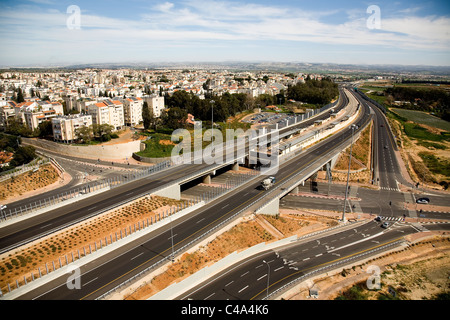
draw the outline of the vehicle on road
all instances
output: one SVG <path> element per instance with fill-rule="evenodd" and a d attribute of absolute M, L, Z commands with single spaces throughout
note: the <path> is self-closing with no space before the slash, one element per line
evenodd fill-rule
<path fill-rule="evenodd" d="M 421 204 L 427 204 L 431 201 L 430 200 L 429 198 L 420 198 L 416 200 L 416 203 Z"/>
<path fill-rule="evenodd" d="M 380 216 L 378 216 L 375 218 L 375 222 L 376 221 L 380 222 L 382 220 Z"/>
<path fill-rule="evenodd" d="M 261 182 L 261 188 L 265 190 L 267 190 L 274 185 L 276 180 L 275 177 L 272 176 L 265 179 Z"/>
<path fill-rule="evenodd" d="M 5 205 L 1 205 L 0 203 L 0 211 L 2 211 L 6 209 L 8 207 Z"/>
<path fill-rule="evenodd" d="M 383 228 L 388 228 L 389 227 L 389 223 L 388 222 L 384 222 L 381 226 Z"/>

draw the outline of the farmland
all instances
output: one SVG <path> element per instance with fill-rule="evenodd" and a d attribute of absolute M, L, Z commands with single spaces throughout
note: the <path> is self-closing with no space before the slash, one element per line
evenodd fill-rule
<path fill-rule="evenodd" d="M 446 121 L 424 112 L 412 110 L 403 109 L 395 108 L 390 108 L 390 110 L 398 115 L 403 118 L 405 118 L 415 123 L 428 125 L 429 126 L 450 132 L 450 122 Z"/>

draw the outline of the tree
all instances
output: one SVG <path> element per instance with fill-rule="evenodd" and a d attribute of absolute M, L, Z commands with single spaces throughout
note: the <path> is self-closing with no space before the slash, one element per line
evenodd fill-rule
<path fill-rule="evenodd" d="M 18 166 L 28 163 L 34 159 L 35 158 L 36 158 L 35 148 L 31 146 L 19 146 L 16 151 L 10 163 L 10 165 L 15 167 Z"/>
<path fill-rule="evenodd" d="M 147 130 L 148 130 L 152 122 L 153 114 L 150 110 L 148 106 L 148 104 L 146 101 L 143 103 L 142 114 L 144 129 Z"/>
<path fill-rule="evenodd" d="M 20 88 L 18 88 L 16 101 L 17 103 L 21 103 L 25 101 L 23 96 L 22 89 Z"/>
<path fill-rule="evenodd" d="M 161 117 L 163 121 L 163 123 L 167 128 L 175 130 L 175 129 L 182 128 L 186 122 L 187 118 L 187 112 L 181 108 L 175 107 L 174 108 L 170 108 L 169 110 L 163 112 Z"/>
<path fill-rule="evenodd" d="M 75 130 L 76 136 L 85 143 L 90 143 L 92 140 L 94 136 L 93 134 L 93 130 L 92 126 L 81 126 Z"/>

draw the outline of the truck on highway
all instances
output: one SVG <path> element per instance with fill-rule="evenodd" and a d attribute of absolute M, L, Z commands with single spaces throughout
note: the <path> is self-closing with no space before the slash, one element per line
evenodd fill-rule
<path fill-rule="evenodd" d="M 267 190 L 274 185 L 276 180 L 275 177 L 272 176 L 265 179 L 261 182 L 261 188 L 265 190 Z"/>

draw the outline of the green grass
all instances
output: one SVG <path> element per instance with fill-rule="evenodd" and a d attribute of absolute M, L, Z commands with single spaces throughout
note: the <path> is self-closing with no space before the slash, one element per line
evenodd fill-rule
<path fill-rule="evenodd" d="M 426 125 L 443 130 L 450 132 L 450 122 L 441 119 L 424 112 L 412 110 L 403 109 L 395 108 L 390 108 L 390 112 L 391 111 L 395 113 L 401 117 L 413 122 Z"/>
<path fill-rule="evenodd" d="M 160 144 L 160 140 L 171 140 L 171 135 L 166 134 L 162 133 L 156 133 L 151 135 L 151 139 L 145 141 L 146 149 L 137 153 L 139 156 L 146 157 L 155 158 L 170 157 L 172 150 L 174 146 L 172 145 L 166 145 Z"/>
<path fill-rule="evenodd" d="M 449 160 L 440 158 L 428 152 L 420 152 L 418 155 L 421 157 L 424 162 L 426 166 L 431 172 L 435 174 L 439 174 L 443 175 L 447 177 L 450 177 L 450 162 Z"/>
<path fill-rule="evenodd" d="M 408 122 L 403 124 L 405 133 L 411 138 L 422 140 L 433 141 L 437 142 L 446 141 L 450 141 L 450 132 L 443 132 L 440 134 L 435 134 L 431 132 L 417 124 Z"/>

